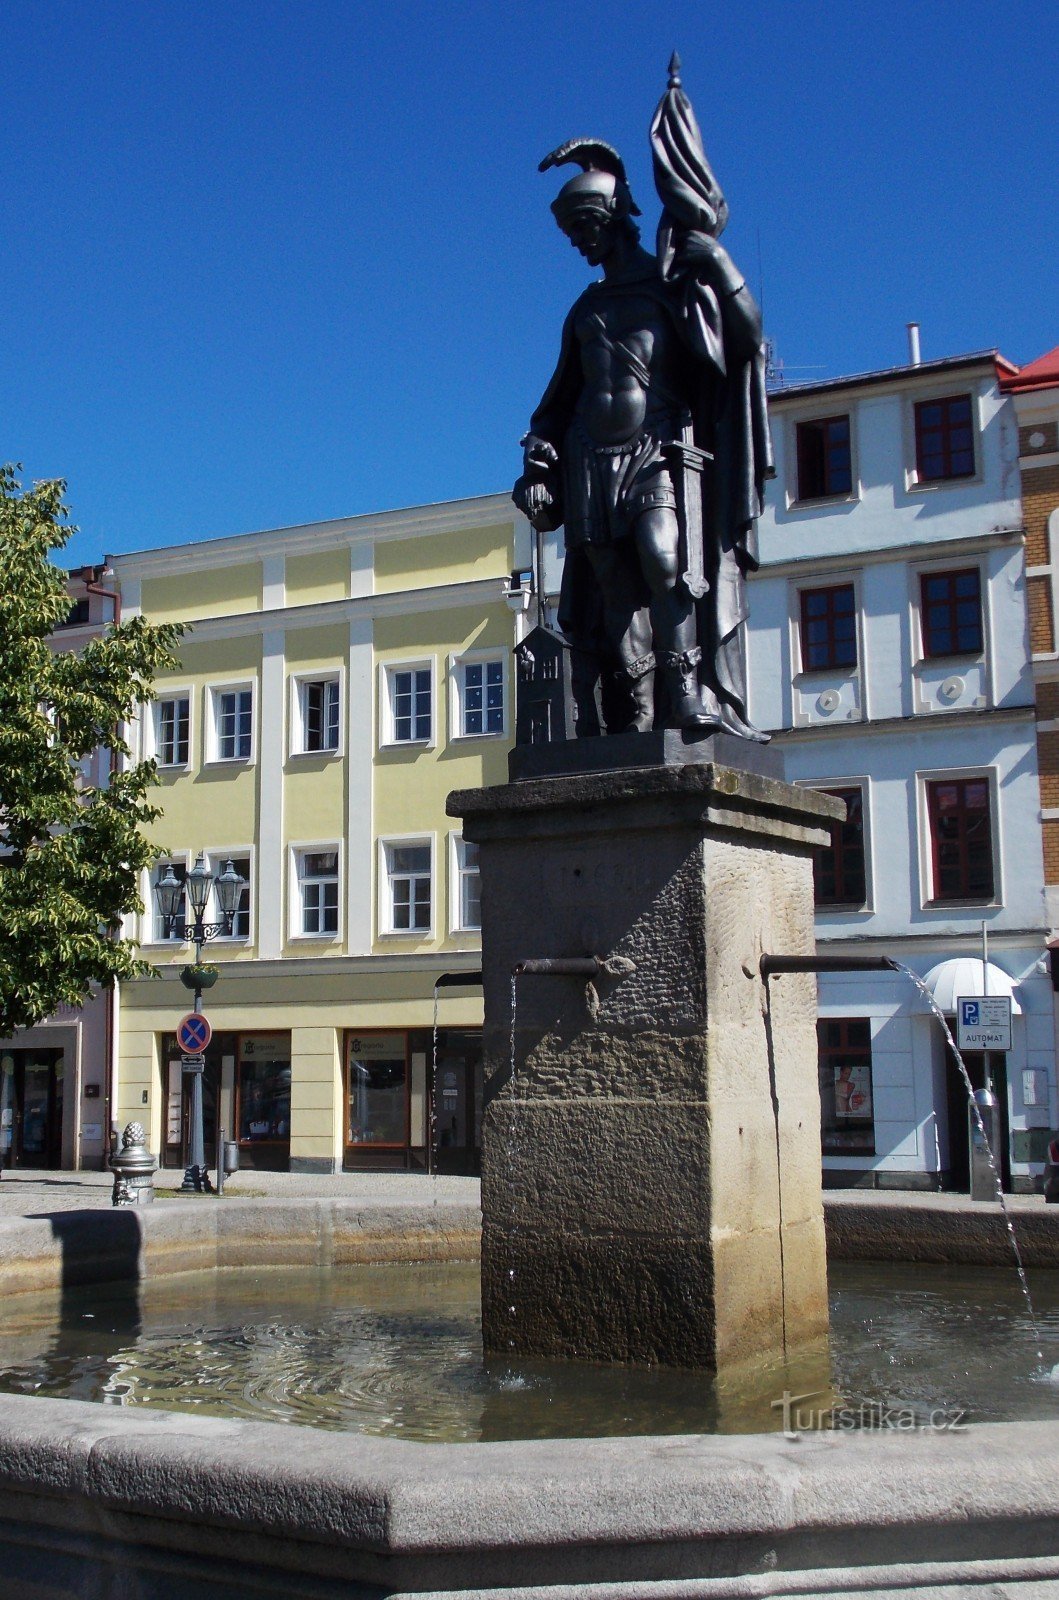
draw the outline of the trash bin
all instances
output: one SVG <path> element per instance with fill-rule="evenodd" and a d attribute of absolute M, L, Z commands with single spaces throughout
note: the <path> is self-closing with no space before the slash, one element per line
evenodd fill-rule
<path fill-rule="evenodd" d="M 223 1144 L 223 1161 L 225 1174 L 230 1176 L 238 1171 L 240 1166 L 240 1158 L 238 1141 L 232 1140 L 225 1140 Z"/>

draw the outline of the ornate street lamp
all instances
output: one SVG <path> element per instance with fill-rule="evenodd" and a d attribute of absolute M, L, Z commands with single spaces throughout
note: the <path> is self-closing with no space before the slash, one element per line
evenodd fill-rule
<path fill-rule="evenodd" d="M 215 973 L 202 966 L 202 948 L 204 943 L 220 935 L 230 936 L 246 880 L 234 869 L 232 860 L 228 859 L 224 873 L 214 876 L 205 865 L 204 853 L 199 852 L 194 865 L 183 882 L 176 877 L 171 862 L 155 885 L 155 898 L 165 937 L 194 942 L 195 963 L 183 968 L 180 975 L 182 983 L 194 993 L 194 1011 L 201 1013 L 201 992 L 215 981 Z M 205 1193 L 212 1192 L 205 1161 L 202 1092 L 202 1066 L 197 1063 L 184 1069 L 191 1078 L 191 1129 L 189 1161 L 181 1188 L 182 1192 Z M 222 915 L 219 921 L 206 922 L 204 918 L 213 889 Z M 181 915 L 185 898 L 192 914 L 191 922 Z"/>

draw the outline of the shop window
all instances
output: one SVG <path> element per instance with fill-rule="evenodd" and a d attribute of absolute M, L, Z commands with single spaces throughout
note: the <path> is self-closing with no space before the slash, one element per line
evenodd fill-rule
<path fill-rule="evenodd" d="M 151 881 L 152 892 L 148 898 L 152 918 L 152 942 L 161 943 L 170 940 L 183 943 L 183 929 L 181 925 L 187 918 L 187 909 L 186 902 L 178 914 L 175 926 L 167 932 L 165 923 L 158 909 L 156 898 L 153 891 L 155 886 L 166 874 L 170 867 L 178 882 L 184 883 L 187 873 L 186 861 L 179 859 L 169 859 L 156 862 Z"/>
<path fill-rule="evenodd" d="M 800 591 L 801 635 L 801 661 L 803 672 L 854 668 L 857 662 L 855 585 L 850 583 Z"/>
<path fill-rule="evenodd" d="M 339 871 L 337 850 L 304 850 L 296 852 L 298 908 L 298 928 L 301 934 L 313 936 L 329 936 L 337 934 L 339 926 Z"/>
<path fill-rule="evenodd" d="M 805 500 L 850 495 L 852 488 L 852 470 L 850 420 L 848 414 L 797 423 L 798 500 Z"/>
<path fill-rule="evenodd" d="M 302 753 L 333 753 L 338 751 L 340 744 L 340 681 L 337 675 L 332 677 L 297 680 L 297 723 L 296 750 Z"/>
<path fill-rule="evenodd" d="M 479 845 L 457 837 L 454 841 L 456 881 L 456 931 L 481 931 L 481 901 Z"/>
<path fill-rule="evenodd" d="M 250 687 L 213 688 L 210 692 L 212 711 L 212 759 L 220 761 L 250 760 L 252 752 L 253 714 L 253 693 Z"/>
<path fill-rule="evenodd" d="M 820 1088 L 822 1149 L 824 1154 L 845 1155 L 874 1155 L 875 1145 L 870 1020 L 866 1018 L 846 1019 L 829 1019 L 818 1020 L 818 1063 Z"/>
<path fill-rule="evenodd" d="M 153 707 L 155 757 L 160 767 L 188 766 L 190 753 L 190 698 L 187 694 L 156 700 Z"/>
<path fill-rule="evenodd" d="M 975 567 L 954 571 L 921 573 L 920 578 L 920 608 L 923 654 L 928 659 L 957 655 L 981 653 L 983 640 L 979 568 Z"/>
<path fill-rule="evenodd" d="M 846 819 L 831 823 L 831 844 L 814 850 L 814 900 L 817 907 L 861 907 L 866 901 L 866 864 L 862 789 L 858 787 L 830 789 L 822 791 L 846 802 Z"/>
<path fill-rule="evenodd" d="M 967 395 L 958 395 L 917 403 L 914 410 L 917 477 L 920 483 L 941 481 L 973 476 L 975 469 L 971 397 Z"/>
<path fill-rule="evenodd" d="M 253 1145 L 287 1143 L 290 1137 L 291 1091 L 291 1063 L 289 1034 L 241 1035 L 239 1045 L 237 1090 L 238 1094 L 238 1136 L 241 1143 Z"/>
<path fill-rule="evenodd" d="M 503 657 L 492 659 L 481 658 L 461 659 L 456 663 L 457 725 L 460 736 L 502 735 L 505 728 L 505 663 Z"/>
<path fill-rule="evenodd" d="M 387 743 L 428 743 L 432 737 L 432 669 L 428 664 L 389 667 L 385 669 L 384 720 Z"/>
<path fill-rule="evenodd" d="M 430 841 L 391 842 L 384 842 L 386 886 L 384 930 L 392 933 L 428 931 L 432 924 L 432 847 Z"/>
<path fill-rule="evenodd" d="M 347 1039 L 347 1106 L 346 1143 L 353 1146 L 405 1147 L 408 1135 L 408 1060 L 406 1035 L 402 1032 L 353 1035 Z"/>
<path fill-rule="evenodd" d="M 991 901 L 994 896 L 993 836 L 989 779 L 984 775 L 968 778 L 931 781 L 926 784 L 932 874 L 931 899 L 935 902 L 972 900 Z"/>

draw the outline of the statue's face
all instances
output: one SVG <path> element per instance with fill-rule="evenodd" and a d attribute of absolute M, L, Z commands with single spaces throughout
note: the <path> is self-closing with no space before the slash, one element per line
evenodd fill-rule
<path fill-rule="evenodd" d="M 614 222 L 599 211 L 587 209 L 577 213 L 563 225 L 563 230 L 572 244 L 591 266 L 598 266 L 605 260 L 613 247 L 614 237 Z"/>

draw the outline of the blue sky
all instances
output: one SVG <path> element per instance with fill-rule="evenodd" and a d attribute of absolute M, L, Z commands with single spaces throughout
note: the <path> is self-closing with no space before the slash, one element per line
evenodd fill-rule
<path fill-rule="evenodd" d="M 80 532 L 66 550 L 69 565 L 114 552 L 504 489 L 519 470 L 518 438 L 553 365 L 561 317 L 588 275 L 547 211 L 559 180 L 535 171 L 543 153 L 577 132 L 603 136 L 621 149 L 651 237 L 657 216 L 646 133 L 674 46 L 732 217 L 725 241 L 764 301 L 767 326 L 792 382 L 894 364 L 906 358 L 905 321 L 920 320 L 925 359 L 994 345 L 1020 363 L 1059 343 L 1059 127 L 1054 112 L 1059 23 L 1056 0 L 855 0 L 745 0 L 738 5 L 566 1 L 374 5 L 328 0 L 9 0 L 5 8 L 0 164 L 6 176 L 5 239 L 0 254 L 0 458 L 22 461 L 24 480 L 64 475 Z"/>

